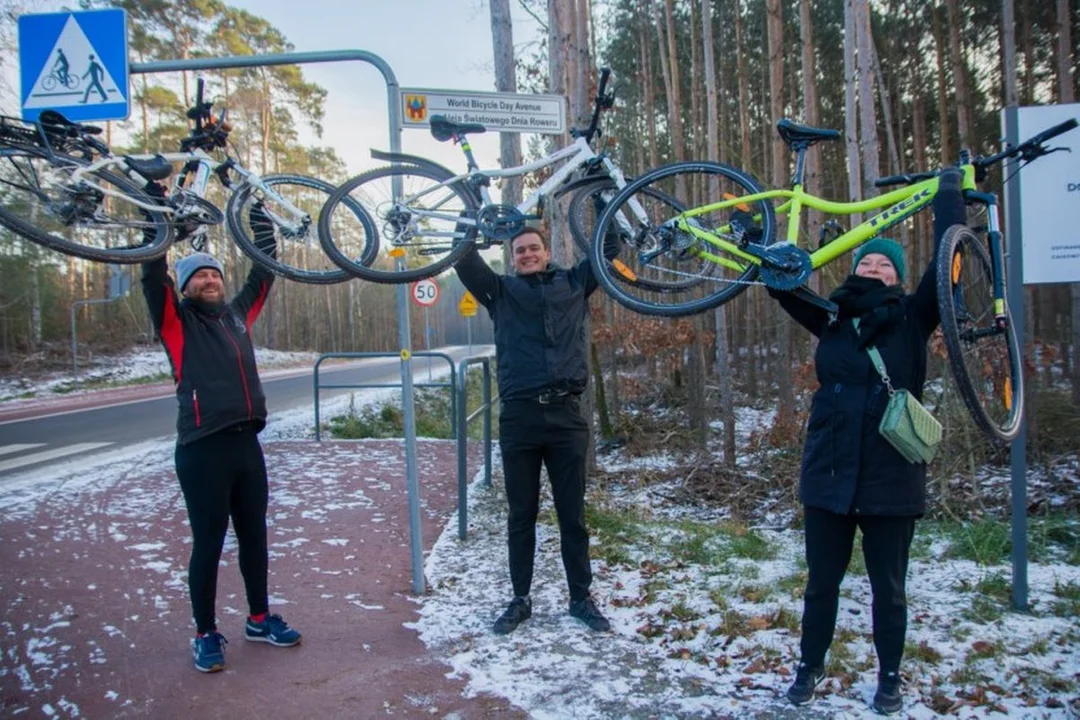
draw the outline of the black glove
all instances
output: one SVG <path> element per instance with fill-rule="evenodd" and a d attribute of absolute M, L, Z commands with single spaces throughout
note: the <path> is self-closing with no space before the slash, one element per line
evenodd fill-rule
<path fill-rule="evenodd" d="M 276 258 L 277 245 L 274 225 L 266 213 L 262 201 L 257 201 L 251 207 L 248 220 L 253 236 L 255 246 L 262 252 L 272 258 Z"/>

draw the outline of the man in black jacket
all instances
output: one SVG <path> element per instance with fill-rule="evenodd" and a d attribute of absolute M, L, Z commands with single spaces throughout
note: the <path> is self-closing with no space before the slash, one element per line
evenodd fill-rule
<path fill-rule="evenodd" d="M 220 262 L 204 252 L 182 258 L 177 264 L 177 283 L 184 299 L 178 298 L 164 258 L 143 265 L 142 285 L 156 333 L 169 356 L 179 405 L 175 467 L 188 512 L 193 539 L 189 570 L 189 587 L 197 634 L 192 645 L 196 670 L 213 673 L 225 668 L 225 640 L 216 627 L 215 604 L 218 565 L 230 515 L 238 543 L 240 568 L 244 581 L 250 612 L 245 629 L 246 639 L 281 646 L 296 645 L 302 637 L 279 617 L 268 613 L 266 515 L 268 495 L 266 467 L 257 435 L 266 425 L 266 403 L 257 372 L 250 331 L 264 304 L 274 277 L 256 263 L 239 293 L 226 304 Z M 275 251 L 274 227 L 258 204 L 250 212 L 250 222 L 258 247 L 271 256 Z"/>
<path fill-rule="evenodd" d="M 510 240 L 515 275 L 501 276 L 490 270 L 474 248 L 455 266 L 460 280 L 489 313 L 494 323 L 500 401 L 500 445 L 509 510 L 508 523 L 509 565 L 514 597 L 492 628 L 497 634 L 508 634 L 531 615 L 530 587 L 532 583 L 541 463 L 547 467 L 560 529 L 561 552 L 570 592 L 570 614 L 598 632 L 611 629 L 589 593 L 592 578 L 584 504 L 589 427 L 578 403 L 588 381 L 586 323 L 589 297 L 598 287 L 589 259 L 568 270 L 550 265 L 550 241 L 538 231 L 526 228 Z"/>

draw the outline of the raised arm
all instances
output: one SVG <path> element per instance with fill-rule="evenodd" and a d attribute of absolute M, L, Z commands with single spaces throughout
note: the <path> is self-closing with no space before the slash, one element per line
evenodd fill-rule
<path fill-rule="evenodd" d="M 779 291 L 771 288 L 767 288 L 769 295 L 778 301 L 781 307 L 795 321 L 814 335 L 819 337 L 828 325 L 830 319 L 828 312 L 824 309 L 787 291 Z"/>
<path fill-rule="evenodd" d="M 576 265 L 572 272 L 584 287 L 586 297 L 590 296 L 599 286 L 595 273 L 591 257 L 587 257 Z M 620 247 L 619 230 L 616 223 L 611 223 L 604 239 L 604 257 L 609 261 L 613 260 L 618 256 Z M 598 198 L 593 198 L 597 205 L 597 216 L 603 210 L 602 203 Z"/>
<path fill-rule="evenodd" d="M 937 257 L 942 238 L 946 230 L 954 224 L 966 224 L 967 220 L 966 208 L 962 190 L 962 173 L 959 169 L 951 168 L 943 171 L 940 176 L 939 189 L 932 202 L 934 217 L 934 251 L 914 294 L 912 308 L 921 320 L 927 337 L 931 334 L 940 322 L 937 288 Z"/>
<path fill-rule="evenodd" d="M 253 263 L 243 287 L 232 300 L 231 304 L 244 320 L 249 333 L 265 303 L 275 278 L 273 274 L 257 263 Z M 249 213 L 249 225 L 252 231 L 255 245 L 262 252 L 272 258 L 276 258 L 276 242 L 274 225 L 263 210 L 262 204 L 257 202 L 252 207 Z"/>
<path fill-rule="evenodd" d="M 459 278 L 465 287 L 476 299 L 479 303 L 489 308 L 498 295 L 500 286 L 498 276 L 484 261 L 480 256 L 477 248 L 474 244 L 455 265 L 455 269 Z"/>

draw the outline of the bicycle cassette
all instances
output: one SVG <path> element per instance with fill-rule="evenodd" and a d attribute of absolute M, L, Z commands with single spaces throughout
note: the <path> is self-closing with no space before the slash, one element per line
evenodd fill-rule
<path fill-rule="evenodd" d="M 809 254 L 799 247 L 786 243 L 781 243 L 765 248 L 763 260 L 759 270 L 759 276 L 767 286 L 776 290 L 786 291 L 794 289 L 804 284 L 812 272 L 812 266 Z"/>
<path fill-rule="evenodd" d="M 477 226 L 479 234 L 496 240 L 508 240 L 524 229 L 527 218 L 516 207 L 498 204 L 489 204 L 480 209 L 477 215 Z"/>

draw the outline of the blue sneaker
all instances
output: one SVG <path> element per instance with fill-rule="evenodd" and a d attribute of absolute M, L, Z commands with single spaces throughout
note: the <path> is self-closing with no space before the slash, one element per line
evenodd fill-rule
<path fill-rule="evenodd" d="M 298 644 L 301 640 L 301 634 L 287 625 L 279 614 L 267 615 L 262 623 L 255 623 L 249 618 L 246 623 L 245 634 L 247 641 L 266 642 L 279 647 L 286 647 Z"/>
<path fill-rule="evenodd" d="M 192 643 L 194 663 L 197 670 L 206 673 L 218 672 L 225 668 L 225 646 L 228 640 L 216 630 L 205 634 L 196 636 Z"/>

